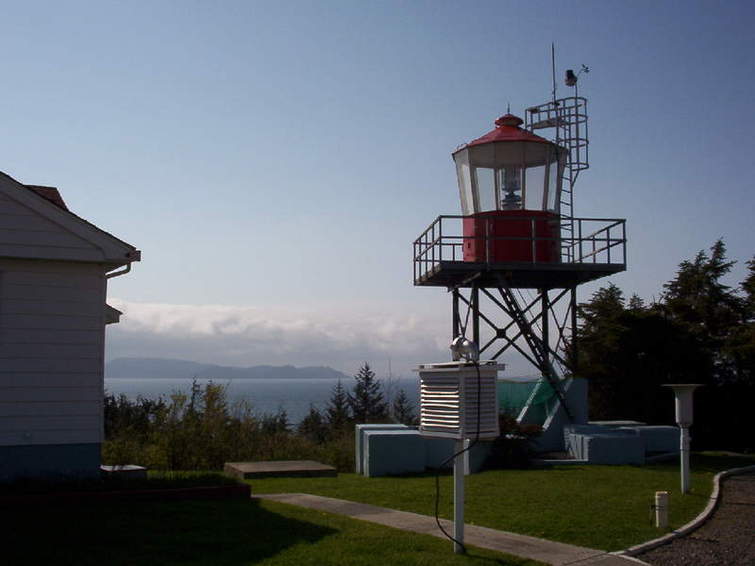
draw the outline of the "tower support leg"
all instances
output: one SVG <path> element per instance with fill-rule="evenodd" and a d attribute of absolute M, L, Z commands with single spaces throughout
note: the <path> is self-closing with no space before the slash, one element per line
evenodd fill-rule
<path fill-rule="evenodd" d="M 541 314 L 542 312 L 541 323 L 542 335 L 541 339 L 543 363 L 543 367 L 540 368 L 543 375 L 551 371 L 551 361 L 549 341 L 549 334 L 550 306 L 548 293 L 547 289 L 540 289 L 541 301 Z"/>

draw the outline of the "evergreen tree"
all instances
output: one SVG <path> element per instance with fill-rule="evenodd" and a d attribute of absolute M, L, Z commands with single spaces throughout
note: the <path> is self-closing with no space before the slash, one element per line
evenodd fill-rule
<path fill-rule="evenodd" d="M 695 339 L 708 357 L 710 372 L 709 378 L 716 381 L 729 379 L 731 369 L 721 356 L 722 348 L 740 321 L 744 304 L 742 299 L 728 286 L 721 282 L 721 278 L 728 274 L 735 262 L 727 261 L 725 245 L 722 240 L 718 240 L 710 249 L 710 257 L 703 249 L 697 254 L 694 260 L 682 262 L 674 279 L 664 285 L 665 291 L 662 302 L 662 310 L 673 320 L 684 327 Z"/>
<path fill-rule="evenodd" d="M 724 242 L 718 241 L 707 251 L 701 251 L 691 260 L 681 262 L 674 278 L 664 285 L 665 292 L 660 302 L 645 306 L 637 296 L 631 298 L 626 309 L 622 291 L 613 285 L 600 289 L 578 310 L 582 323 L 576 334 L 576 347 L 579 357 L 576 375 L 589 378 L 590 417 L 594 419 L 634 419 L 652 423 L 673 424 L 673 402 L 660 386 L 665 383 L 700 383 L 705 386 L 695 396 L 695 446 L 722 449 L 753 450 L 753 436 L 741 427 L 741 416 L 747 414 L 755 393 L 755 258 L 748 262 L 749 274 L 738 290 L 728 286 L 721 281 L 730 271 L 734 262 L 727 260 Z"/>
<path fill-rule="evenodd" d="M 348 394 L 348 403 L 354 420 L 358 423 L 378 422 L 387 420 L 388 416 L 388 408 L 383 395 L 381 385 L 368 363 L 365 362 L 355 377 L 355 382 L 352 393 Z"/>
<path fill-rule="evenodd" d="M 695 341 L 684 328 L 665 316 L 655 306 L 645 307 L 637 300 L 630 300 L 630 307 L 625 309 L 623 294 L 619 288 L 612 284 L 594 293 L 589 302 L 580 305 L 580 313 L 583 323 L 577 332 L 577 349 L 580 356 L 576 375 L 589 379 L 589 394 L 590 416 L 594 419 L 630 419 L 651 422 L 668 422 L 673 416 L 671 404 L 661 404 L 657 402 L 661 384 L 674 380 L 674 376 L 684 376 L 685 380 L 700 374 L 707 365 Z"/>
<path fill-rule="evenodd" d="M 417 419 L 415 413 L 414 407 L 410 402 L 404 390 L 405 389 L 400 389 L 393 401 L 391 408 L 391 416 L 395 422 L 409 426 L 413 426 L 417 424 Z"/>
<path fill-rule="evenodd" d="M 749 275 L 741 285 L 741 295 L 720 280 L 729 273 L 735 262 L 727 260 L 725 245 L 720 239 L 710 249 L 710 254 L 700 250 L 694 260 L 681 263 L 676 278 L 665 286 L 664 307 L 669 316 L 687 329 L 699 345 L 699 351 L 705 358 L 705 373 L 694 380 L 706 386 L 695 397 L 695 438 L 697 445 L 739 450 L 753 450 L 753 436 L 742 429 L 741 420 L 751 409 L 751 400 L 755 395 L 755 384 L 753 377 L 755 362 L 755 329 L 753 325 L 752 290 L 755 285 L 755 265 L 748 261 Z"/>
<path fill-rule="evenodd" d="M 309 414 L 300 422 L 297 428 L 298 433 L 315 443 L 319 444 L 325 441 L 327 436 L 327 425 L 321 413 L 314 405 L 310 404 Z"/>
<path fill-rule="evenodd" d="M 755 389 L 755 258 L 747 262 L 749 273 L 741 285 L 742 291 L 740 321 L 730 333 L 722 350 L 722 357 L 730 372 L 732 382 Z"/>
<path fill-rule="evenodd" d="M 744 305 L 746 316 L 745 318 L 746 322 L 755 322 L 755 256 L 747 262 L 749 273 L 744 282 L 742 282 L 741 287 L 744 294 Z"/>
<path fill-rule="evenodd" d="M 276 416 L 277 420 L 277 430 L 282 433 L 289 433 L 291 430 L 291 424 L 288 418 L 287 410 L 283 409 L 279 409 Z"/>
<path fill-rule="evenodd" d="M 577 331 L 579 362 L 578 360 L 579 373 L 583 376 L 587 368 L 591 374 L 608 375 L 613 364 L 613 353 L 616 349 L 619 336 L 626 330 L 621 321 L 622 316 L 625 312 L 623 292 L 611 282 L 607 287 L 603 287 L 594 293 L 589 302 L 580 304 L 578 312 L 583 324 Z M 567 348 L 567 354 L 570 354 L 571 344 Z"/>
<path fill-rule="evenodd" d="M 275 414 L 263 414 L 260 418 L 260 429 L 262 433 L 267 435 L 282 434 L 289 434 L 291 427 L 286 410 L 281 407 Z"/>
<path fill-rule="evenodd" d="M 645 307 L 644 302 L 637 294 L 633 294 L 630 299 L 627 306 L 628 310 L 639 312 L 643 311 Z"/>
<path fill-rule="evenodd" d="M 605 287 L 601 288 L 593 294 L 589 302 L 580 304 L 581 314 L 586 326 L 599 324 L 614 320 L 624 311 L 625 299 L 623 295 L 623 291 L 612 282 Z"/>
<path fill-rule="evenodd" d="M 340 378 L 332 391 L 330 399 L 325 412 L 325 417 L 329 429 L 332 435 L 344 430 L 352 421 L 347 394 L 340 380 Z"/>

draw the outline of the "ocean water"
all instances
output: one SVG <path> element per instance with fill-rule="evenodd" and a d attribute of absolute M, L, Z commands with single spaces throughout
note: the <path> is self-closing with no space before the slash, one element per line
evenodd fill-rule
<path fill-rule="evenodd" d="M 228 399 L 232 402 L 243 400 L 248 401 L 256 413 L 275 413 L 281 410 L 285 410 L 291 423 L 296 424 L 304 418 L 312 405 L 321 410 L 325 408 L 337 383 L 338 379 L 274 378 L 228 380 L 218 379 L 211 381 L 227 386 Z M 105 378 L 105 388 L 107 393 L 118 395 L 124 394 L 132 400 L 139 396 L 155 399 L 162 397 L 166 398 L 174 392 L 190 393 L 192 378 Z M 419 382 L 417 377 L 380 380 L 385 398 L 392 399 L 402 388 L 416 411 L 418 407 L 419 393 Z M 343 387 L 348 391 L 352 390 L 354 379 L 342 380 Z M 201 385 L 210 379 L 196 379 Z"/>

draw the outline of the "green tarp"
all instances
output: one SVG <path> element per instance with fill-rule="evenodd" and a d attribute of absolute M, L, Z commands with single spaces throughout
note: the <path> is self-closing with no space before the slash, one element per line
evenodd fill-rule
<path fill-rule="evenodd" d="M 497 393 L 500 411 L 514 417 L 518 416 L 523 408 L 529 403 L 533 412 L 527 420 L 540 423 L 544 422 L 549 406 L 550 401 L 555 398 L 555 393 L 549 383 L 543 378 L 534 378 L 530 381 L 498 379 L 497 384 Z"/>

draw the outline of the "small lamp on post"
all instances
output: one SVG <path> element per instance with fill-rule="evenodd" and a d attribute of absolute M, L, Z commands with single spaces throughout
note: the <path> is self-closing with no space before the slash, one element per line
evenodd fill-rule
<path fill-rule="evenodd" d="M 690 441 L 689 428 L 693 422 L 693 393 L 695 389 L 701 386 L 701 384 L 664 384 L 665 387 L 672 387 L 675 398 L 675 415 L 676 421 L 680 429 L 680 453 L 681 475 L 681 491 L 684 495 L 689 492 L 689 461 Z"/>

